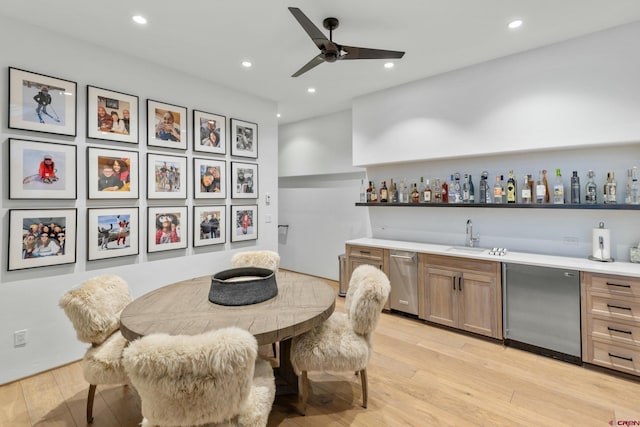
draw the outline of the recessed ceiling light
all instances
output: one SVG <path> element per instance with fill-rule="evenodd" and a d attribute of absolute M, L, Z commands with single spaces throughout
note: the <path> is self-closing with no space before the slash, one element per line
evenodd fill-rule
<path fill-rule="evenodd" d="M 249 61 L 243 61 L 242 64 L 243 67 L 248 68 L 252 67 L 252 63 Z"/>
<path fill-rule="evenodd" d="M 132 19 L 133 21 L 139 24 L 145 24 L 147 23 L 147 19 L 140 15 L 136 15 L 132 17 Z"/>
<path fill-rule="evenodd" d="M 276 114 L 277 118 L 280 118 L 282 116 L 280 115 L 282 114 L 278 113 Z"/>
<path fill-rule="evenodd" d="M 310 93 L 315 93 L 316 91 L 316 89 L 312 87 L 311 87 L 307 89 L 307 92 Z"/>
<path fill-rule="evenodd" d="M 388 69 L 390 69 L 394 67 L 394 63 L 392 62 L 388 62 L 384 64 L 384 67 Z"/>
<path fill-rule="evenodd" d="M 511 21 L 508 25 L 508 28 L 512 29 L 516 29 L 522 26 L 523 22 L 523 21 L 519 19 Z"/>

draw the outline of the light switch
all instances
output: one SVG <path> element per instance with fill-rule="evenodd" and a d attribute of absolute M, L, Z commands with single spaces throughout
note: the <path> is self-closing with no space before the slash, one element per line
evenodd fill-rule
<path fill-rule="evenodd" d="M 272 221 L 272 216 L 270 215 L 265 215 L 265 223 L 271 223 Z"/>

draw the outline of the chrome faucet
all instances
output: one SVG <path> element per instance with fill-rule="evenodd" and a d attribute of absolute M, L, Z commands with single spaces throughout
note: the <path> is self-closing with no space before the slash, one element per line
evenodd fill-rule
<path fill-rule="evenodd" d="M 466 239 L 468 247 L 474 247 L 474 242 L 479 242 L 479 235 L 475 237 L 473 237 L 473 225 L 471 219 L 468 219 L 466 223 Z"/>

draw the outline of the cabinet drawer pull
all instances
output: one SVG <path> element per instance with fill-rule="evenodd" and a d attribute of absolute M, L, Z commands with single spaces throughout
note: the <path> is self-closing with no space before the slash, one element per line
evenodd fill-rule
<path fill-rule="evenodd" d="M 372 253 L 369 251 L 360 250 L 359 253 L 364 255 L 368 255 Z"/>
<path fill-rule="evenodd" d="M 454 292 L 456 290 L 456 286 L 455 281 L 456 277 L 454 276 L 452 276 L 452 288 Z"/>
<path fill-rule="evenodd" d="M 631 357 L 627 357 L 616 355 L 612 353 L 609 352 L 608 355 L 611 357 L 613 357 L 628 361 L 633 362 L 633 358 Z"/>
<path fill-rule="evenodd" d="M 618 306 L 616 305 L 607 304 L 607 307 L 610 308 L 614 308 L 623 310 L 627 310 L 631 311 L 631 308 L 629 307 Z"/>
<path fill-rule="evenodd" d="M 620 284 L 608 282 L 606 282 L 606 285 L 611 286 L 621 287 L 626 288 L 631 288 L 631 285 L 625 284 Z"/>
<path fill-rule="evenodd" d="M 464 277 L 460 276 L 458 278 L 458 287 L 459 291 L 462 291 L 462 284 L 463 278 Z"/>
<path fill-rule="evenodd" d="M 632 331 L 623 330 L 610 327 L 607 327 L 608 330 L 614 332 L 622 333 L 631 335 L 632 333 Z"/>

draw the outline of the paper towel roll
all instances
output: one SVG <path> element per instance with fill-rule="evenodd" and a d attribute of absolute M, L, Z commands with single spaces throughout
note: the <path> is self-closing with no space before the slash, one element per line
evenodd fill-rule
<path fill-rule="evenodd" d="M 610 253 L 611 246 L 610 243 L 610 230 L 603 228 L 593 228 L 592 249 L 593 253 L 592 254 L 593 258 L 601 260 L 608 260 L 611 258 Z"/>

